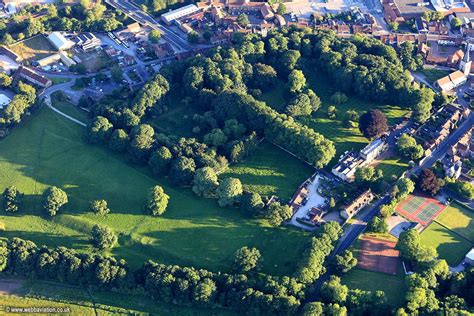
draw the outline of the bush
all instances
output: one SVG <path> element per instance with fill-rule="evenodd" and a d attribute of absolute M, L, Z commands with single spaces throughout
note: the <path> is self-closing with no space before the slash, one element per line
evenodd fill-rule
<path fill-rule="evenodd" d="M 103 250 L 111 248 L 115 245 L 117 241 L 117 237 L 113 231 L 109 228 L 105 226 L 100 225 L 96 225 L 92 228 L 91 237 L 91 242 L 95 248 L 97 248 Z"/>
<path fill-rule="evenodd" d="M 68 203 L 68 197 L 66 193 L 61 189 L 57 187 L 54 186 L 49 188 L 44 192 L 43 196 L 44 202 L 43 206 L 44 208 L 50 216 L 55 216 L 60 209 L 66 204 Z"/>
<path fill-rule="evenodd" d="M 103 216 L 107 215 L 110 211 L 105 200 L 95 200 L 90 203 L 89 210 L 94 213 L 99 215 Z"/>

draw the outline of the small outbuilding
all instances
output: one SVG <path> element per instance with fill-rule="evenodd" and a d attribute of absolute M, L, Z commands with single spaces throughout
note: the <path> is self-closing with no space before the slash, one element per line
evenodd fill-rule
<path fill-rule="evenodd" d="M 465 258 L 465 262 L 472 266 L 474 266 L 474 248 L 473 248 L 466 254 Z"/>

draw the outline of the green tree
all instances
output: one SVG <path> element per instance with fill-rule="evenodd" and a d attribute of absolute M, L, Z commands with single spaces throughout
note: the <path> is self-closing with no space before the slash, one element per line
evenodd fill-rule
<path fill-rule="evenodd" d="M 263 208 L 264 204 L 260 195 L 260 194 L 253 192 L 244 192 L 240 200 L 240 210 L 245 214 L 250 217 L 256 216 Z"/>
<path fill-rule="evenodd" d="M 165 212 L 168 205 L 169 200 L 170 196 L 165 193 L 164 189 L 160 186 L 156 185 L 150 189 L 148 193 L 147 206 L 148 210 L 150 211 L 152 215 L 157 216 L 161 215 Z"/>
<path fill-rule="evenodd" d="M 255 248 L 250 248 L 245 246 L 237 250 L 234 256 L 234 270 L 238 273 L 246 273 L 253 270 L 258 270 L 262 264 L 262 260 L 261 255 L 259 250 Z"/>
<path fill-rule="evenodd" d="M 341 284 L 341 280 L 339 277 L 332 275 L 328 281 L 324 282 L 321 288 L 321 296 L 326 300 L 324 301 L 339 303 L 344 303 L 346 300 L 349 291 L 347 286 Z"/>
<path fill-rule="evenodd" d="M 353 256 L 352 252 L 348 250 L 346 250 L 340 255 L 336 255 L 333 260 L 332 264 L 335 270 L 339 273 L 346 273 L 351 270 L 351 269 L 357 265 L 357 258 Z"/>
<path fill-rule="evenodd" d="M 422 263 L 431 262 L 438 256 L 436 250 L 432 247 L 424 246 L 421 241 L 419 234 L 415 229 L 411 229 L 405 232 L 402 232 L 397 243 L 396 249 L 400 250 L 401 257 L 408 260 L 411 260 Z"/>
<path fill-rule="evenodd" d="M 111 212 L 110 211 L 109 207 L 108 209 L 107 201 L 102 199 L 103 200 L 95 200 L 90 202 L 89 209 L 92 212 L 99 215 L 104 216 Z"/>
<path fill-rule="evenodd" d="M 109 148 L 117 152 L 124 152 L 126 149 L 128 145 L 129 141 L 129 137 L 127 133 L 124 129 L 117 129 L 112 132 L 112 133 L 109 140 Z"/>
<path fill-rule="evenodd" d="M 289 91 L 293 93 L 298 93 L 302 91 L 306 86 L 306 79 L 303 72 L 301 70 L 295 69 L 293 70 L 292 70 L 288 78 Z"/>
<path fill-rule="evenodd" d="M 147 124 L 141 124 L 133 128 L 130 134 L 130 142 L 128 147 L 128 151 L 133 161 L 139 163 L 143 163 L 148 161 L 148 158 L 153 148 L 154 142 L 154 128 Z"/>
<path fill-rule="evenodd" d="M 399 154 L 403 157 L 411 160 L 415 160 L 419 159 L 423 156 L 424 152 L 423 148 L 421 145 L 417 144 L 416 140 L 412 137 L 406 134 L 402 134 L 404 135 L 401 135 L 397 142 L 397 150 Z"/>
<path fill-rule="evenodd" d="M 215 171 L 210 167 L 204 167 L 197 170 L 194 176 L 193 184 L 192 188 L 193 192 L 199 196 L 203 196 L 208 197 L 213 195 L 215 191 L 219 184 L 217 175 Z"/>
<path fill-rule="evenodd" d="M 111 74 L 112 80 L 113 80 L 117 83 L 121 83 L 124 77 L 123 75 L 123 71 L 118 65 L 114 65 L 110 70 L 111 70 Z"/>
<path fill-rule="evenodd" d="M 268 220 L 270 224 L 274 226 L 278 226 L 282 224 L 286 220 L 290 219 L 293 214 L 292 209 L 287 205 L 282 205 L 278 202 L 273 202 L 266 208 L 268 209 L 263 210 L 263 217 Z"/>
<path fill-rule="evenodd" d="M 90 240 L 93 246 L 101 250 L 109 249 L 113 247 L 117 242 L 117 237 L 113 230 L 106 226 L 103 226 L 97 224 L 93 226 L 91 234 L 91 238 Z"/>
<path fill-rule="evenodd" d="M 2 196 L 3 196 L 3 207 L 6 212 L 17 212 L 21 203 L 21 202 L 23 195 L 15 186 L 10 186 L 5 189 Z"/>
<path fill-rule="evenodd" d="M 110 123 L 108 119 L 102 116 L 96 116 L 91 122 L 88 127 L 88 139 L 90 143 L 96 144 L 103 143 L 107 143 L 110 136 L 113 131 L 113 127 L 112 123 Z"/>
<path fill-rule="evenodd" d="M 323 316 L 324 314 L 324 304 L 320 302 L 309 302 L 304 305 L 303 312 L 303 316 Z"/>
<path fill-rule="evenodd" d="M 235 178 L 226 178 L 220 182 L 216 192 L 218 199 L 218 203 L 220 207 L 227 207 L 235 205 L 238 201 L 243 192 L 243 188 L 241 183 L 239 179 Z"/>
<path fill-rule="evenodd" d="M 154 29 L 150 31 L 149 36 L 149 40 L 153 43 L 158 43 L 161 37 L 161 33 L 157 30 L 154 30 Z"/>
<path fill-rule="evenodd" d="M 225 145 L 228 139 L 226 135 L 221 129 L 217 128 L 215 128 L 209 133 L 205 135 L 204 136 L 203 141 L 204 143 L 214 147 L 219 148 Z"/>
<path fill-rule="evenodd" d="M 277 11 L 277 14 L 282 15 L 286 14 L 287 10 L 285 5 L 283 4 L 285 3 L 279 3 L 279 4 L 276 11 Z"/>
<path fill-rule="evenodd" d="M 184 157 L 179 157 L 176 159 L 174 159 L 171 165 L 169 176 L 171 182 L 176 185 L 185 185 L 190 184 L 193 179 L 196 168 L 196 164 L 192 158 Z"/>
<path fill-rule="evenodd" d="M 5 73 L 0 73 L 0 87 L 6 88 L 10 86 L 12 83 L 12 78 Z"/>
<path fill-rule="evenodd" d="M 199 34 L 197 32 L 193 31 L 192 31 L 188 33 L 187 38 L 188 42 L 193 44 L 197 44 L 199 41 Z"/>
<path fill-rule="evenodd" d="M 331 102 L 335 103 L 337 105 L 343 104 L 343 103 L 347 102 L 348 98 L 347 97 L 344 93 L 340 92 L 335 92 L 331 97 Z"/>
<path fill-rule="evenodd" d="M 459 29 L 463 24 L 462 20 L 456 17 L 451 20 L 451 26 L 456 29 Z"/>
<path fill-rule="evenodd" d="M 44 192 L 43 197 L 44 200 L 43 207 L 50 216 L 55 216 L 61 209 L 64 205 L 68 203 L 68 197 L 66 193 L 61 189 L 55 186 L 50 187 Z"/>
<path fill-rule="evenodd" d="M 401 200 L 405 198 L 414 191 L 415 187 L 415 185 L 413 181 L 407 178 L 401 178 L 397 181 L 396 185 L 398 188 L 399 192 L 397 195 L 398 199 Z"/>
<path fill-rule="evenodd" d="M 242 27 L 247 27 L 249 23 L 250 23 L 247 15 L 243 13 L 237 17 L 237 18 L 236 22 Z"/>
<path fill-rule="evenodd" d="M 374 216 L 369 222 L 367 226 L 367 228 L 369 232 L 378 233 L 387 233 L 388 231 L 388 225 L 385 218 L 380 218 L 382 217 Z"/>
<path fill-rule="evenodd" d="M 167 174 L 170 168 L 171 163 L 173 158 L 172 154 L 168 148 L 164 146 L 160 146 L 157 150 L 153 152 L 149 159 L 148 164 L 151 168 L 154 174 L 159 175 Z"/>

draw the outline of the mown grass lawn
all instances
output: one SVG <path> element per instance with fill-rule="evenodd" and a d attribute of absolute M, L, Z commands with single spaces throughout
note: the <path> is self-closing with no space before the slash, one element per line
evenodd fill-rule
<path fill-rule="evenodd" d="M 237 177 L 241 180 L 245 188 L 267 196 L 276 195 L 283 199 L 289 200 L 300 184 L 314 173 L 314 169 L 271 144 L 265 141 L 260 144 L 258 149 L 251 156 L 241 163 L 231 166 L 223 176 Z"/>
<path fill-rule="evenodd" d="M 396 178 L 400 177 L 403 172 L 408 169 L 408 163 L 405 162 L 405 161 L 398 157 L 394 156 L 394 157 L 387 158 L 381 161 L 377 164 L 376 169 L 382 170 L 383 174 L 383 177 L 385 181 L 389 182 L 391 181 L 393 176 L 396 176 Z"/>
<path fill-rule="evenodd" d="M 214 199 L 197 198 L 189 189 L 170 186 L 166 179 L 156 179 L 149 176 L 149 172 L 126 163 L 122 156 L 116 155 L 100 147 L 89 145 L 84 140 L 84 131 L 82 127 L 65 119 L 46 107 L 12 131 L 9 136 L 0 142 L 0 190 L 15 184 L 25 195 L 24 202 L 18 214 L 0 216 L 7 229 L 0 233 L 0 237 L 19 237 L 35 241 L 38 245 L 58 246 L 62 245 L 86 252 L 93 251 L 88 240 L 92 226 L 97 223 L 109 226 L 119 234 L 119 245 L 112 250 L 111 254 L 127 260 L 133 269 L 149 259 L 164 263 L 205 268 L 215 271 L 230 271 L 234 252 L 242 246 L 255 246 L 260 250 L 264 259 L 263 272 L 277 275 L 288 275 L 293 272 L 307 237 L 305 233 L 295 229 L 268 227 L 265 223 L 243 217 L 237 209 L 220 209 Z M 41 195 L 51 184 L 65 189 L 69 196 L 69 204 L 54 218 L 47 217 L 41 206 L 42 200 Z M 167 212 L 161 217 L 153 217 L 143 212 L 148 188 L 160 184 L 171 197 Z M 88 203 L 95 199 L 107 199 L 112 213 L 103 218 L 89 212 Z"/>
<path fill-rule="evenodd" d="M 425 78 L 428 83 L 432 84 L 436 81 L 443 77 L 444 77 L 450 74 L 450 71 L 446 70 L 430 68 L 424 68 L 418 73 L 421 73 Z"/>
<path fill-rule="evenodd" d="M 405 277 L 401 270 L 397 275 L 392 275 L 364 270 L 356 267 L 342 277 L 342 283 L 353 289 L 359 289 L 374 292 L 378 290 L 384 291 L 386 295 L 388 303 L 394 307 L 398 307 L 404 304 L 406 290 Z"/>
<path fill-rule="evenodd" d="M 434 247 L 437 251 L 439 255 L 439 258 L 446 260 L 450 266 L 455 266 L 459 264 L 467 252 L 471 249 L 474 244 L 445 227 L 434 221 L 421 233 L 421 240 L 423 244 Z"/>
<path fill-rule="evenodd" d="M 353 95 L 347 94 L 348 101 L 342 104 L 336 105 L 337 111 L 336 118 L 330 119 L 327 114 L 329 105 L 334 105 L 330 97 L 336 92 L 341 91 L 336 84 L 329 79 L 325 74 L 320 71 L 313 69 L 314 67 L 306 64 L 303 70 L 307 79 L 308 87 L 314 90 L 321 100 L 321 106 L 312 116 L 299 118 L 298 120 L 334 142 L 336 149 L 336 157 L 328 164 L 328 168 L 334 165 L 345 151 L 353 150 L 358 151 L 370 142 L 359 132 L 358 127 L 350 128 L 344 126 L 343 121 L 345 112 L 349 110 L 355 110 L 359 115 L 371 109 L 380 109 L 387 117 L 390 126 L 400 121 L 404 116 L 409 115 L 409 111 L 398 106 L 379 104 L 361 99 Z M 284 83 L 281 80 L 276 87 L 265 93 L 263 93 L 261 99 L 278 111 L 284 112 L 286 105 L 290 101 L 290 96 Z"/>
<path fill-rule="evenodd" d="M 463 205 L 456 202 L 454 202 L 443 211 L 436 221 L 445 226 L 469 240 L 474 243 L 474 211 L 469 209 Z"/>
<path fill-rule="evenodd" d="M 49 41 L 44 35 L 37 35 L 37 36 L 27 39 L 19 43 L 9 46 L 10 49 L 25 60 L 32 61 L 36 61 L 56 53 L 58 52 L 57 50 Z"/>

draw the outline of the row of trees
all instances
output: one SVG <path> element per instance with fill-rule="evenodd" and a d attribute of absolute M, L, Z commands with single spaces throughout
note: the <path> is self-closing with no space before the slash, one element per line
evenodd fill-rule
<path fill-rule="evenodd" d="M 333 249 L 342 232 L 340 225 L 336 222 L 328 222 L 319 231 L 318 229 L 316 236 L 312 237 L 310 243 L 303 254 L 298 264 L 294 277 L 303 283 L 310 284 L 317 280 L 320 276 L 326 272 L 325 261 L 327 257 Z"/>
<path fill-rule="evenodd" d="M 136 291 L 163 302 L 178 304 L 190 304 L 207 307 L 229 307 L 243 313 L 257 313 L 263 311 L 273 314 L 277 313 L 288 315 L 296 313 L 304 294 L 304 285 L 287 276 L 281 279 L 264 275 L 257 278 L 252 278 L 244 274 L 236 274 L 214 273 L 207 270 L 158 264 L 151 261 L 147 262 L 138 271 L 130 271 L 125 261 L 99 255 L 77 253 L 73 250 L 63 247 L 52 249 L 37 246 L 32 242 L 14 238 L 6 242 L 0 242 L 0 271 L 33 278 L 54 280 L 75 284 L 125 292 Z M 237 251 L 235 259 L 236 267 L 244 273 L 256 268 L 261 260 L 258 250 L 245 247 Z M 101 227 L 94 227 L 95 232 L 99 234 Z"/>

